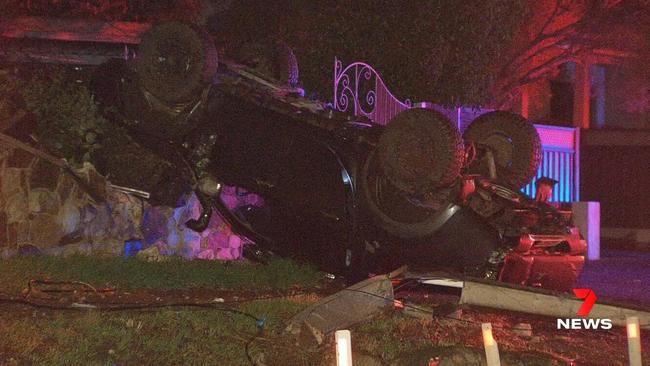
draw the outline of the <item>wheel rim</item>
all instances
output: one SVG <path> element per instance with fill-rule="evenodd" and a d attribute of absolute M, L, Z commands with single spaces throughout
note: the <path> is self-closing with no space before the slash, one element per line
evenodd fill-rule
<path fill-rule="evenodd" d="M 495 162 L 498 166 L 507 168 L 511 166 L 513 161 L 513 155 L 514 147 L 512 139 L 504 134 L 500 133 L 494 133 L 487 137 L 482 143 L 490 148 L 494 154 Z"/>
<path fill-rule="evenodd" d="M 192 56 L 190 54 L 191 50 L 186 45 L 180 44 L 174 40 L 169 40 L 161 44 L 157 57 L 155 60 L 156 67 L 160 77 L 171 78 L 175 80 L 182 80 L 190 73 L 193 68 L 195 63 Z"/>

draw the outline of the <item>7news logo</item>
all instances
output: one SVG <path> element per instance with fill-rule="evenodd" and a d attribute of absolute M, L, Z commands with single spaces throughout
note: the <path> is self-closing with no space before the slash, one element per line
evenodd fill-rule
<path fill-rule="evenodd" d="M 595 294 L 592 289 L 583 288 L 572 289 L 576 297 L 584 300 L 582 305 L 576 314 L 583 318 L 557 319 L 557 329 L 600 329 L 607 330 L 612 329 L 612 323 L 611 319 L 593 318 L 586 318 L 590 312 L 597 299 Z"/>

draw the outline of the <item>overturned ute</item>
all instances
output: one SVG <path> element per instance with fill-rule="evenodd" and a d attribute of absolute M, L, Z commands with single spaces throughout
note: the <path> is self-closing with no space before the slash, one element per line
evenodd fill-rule
<path fill-rule="evenodd" d="M 200 218 L 185 224 L 193 230 L 203 231 L 215 209 L 235 230 L 256 242 L 260 250 L 304 258 L 353 280 L 398 264 L 449 269 L 469 275 L 561 290 L 570 289 L 581 267 L 586 246 L 570 223 L 570 215 L 559 211 L 540 198 L 532 199 L 519 191 L 535 175 L 541 156 L 541 141 L 533 125 L 518 115 L 501 111 L 486 113 L 473 122 L 463 136 L 444 115 L 430 109 L 412 108 L 397 115 L 387 126 L 375 125 L 362 118 L 345 115 L 318 101 L 307 100 L 299 87 L 297 62 L 290 48 L 281 42 L 273 41 L 238 46 L 225 58 L 219 57 L 210 35 L 195 26 L 171 21 L 153 26 L 143 35 L 134 56 L 111 60 L 97 67 L 102 79 L 94 84 L 98 102 L 117 108 L 111 110 L 135 140 L 191 170 L 191 184 L 204 207 Z M 223 185 L 239 187 L 264 197 L 264 207 L 244 207 L 235 212 L 228 210 L 219 197 Z"/>
<path fill-rule="evenodd" d="M 298 84 L 297 62 L 289 47 L 279 42 L 242 46 L 231 54 L 232 61 L 218 58 L 209 36 L 186 24 L 168 23 L 155 26 L 144 35 L 135 59 L 122 65 L 117 82 L 124 119 L 135 136 L 154 135 L 184 156 L 194 172 L 196 192 L 205 211 L 198 220 L 186 223 L 192 229 L 202 231 L 215 208 L 239 231 L 265 248 L 285 255 L 304 256 L 328 269 L 351 277 L 362 276 L 376 268 L 406 262 L 416 266 L 441 266 L 470 275 L 557 289 L 569 289 L 581 264 L 586 245 L 570 224 L 570 218 L 539 198 L 535 201 L 519 191 L 536 173 L 542 151 L 539 137 L 532 123 L 514 114 L 498 111 L 483 115 L 472 123 L 463 137 L 445 116 L 428 109 L 409 109 L 396 116 L 387 126 L 372 125 L 369 121 L 339 113 L 320 102 L 304 99 Z M 221 185 L 238 186 L 263 197 L 267 205 L 229 212 L 218 197 Z"/>

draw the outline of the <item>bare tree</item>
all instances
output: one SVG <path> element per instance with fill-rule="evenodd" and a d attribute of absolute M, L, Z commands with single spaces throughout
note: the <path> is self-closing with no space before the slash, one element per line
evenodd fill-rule
<path fill-rule="evenodd" d="M 556 0 L 552 2 L 539 2 L 551 5 L 532 16 L 533 21 L 526 25 L 527 31 L 514 42 L 511 52 L 503 63 L 498 63 L 495 82 L 492 87 L 493 105 L 497 107 L 507 107 L 521 86 L 549 76 L 563 63 L 577 59 L 599 49 L 607 49 L 615 51 L 616 55 L 626 58 L 639 59 L 647 56 L 648 51 L 647 34 L 650 17 L 650 2 L 646 0 L 628 1 L 622 0 L 596 0 L 578 1 Z"/>

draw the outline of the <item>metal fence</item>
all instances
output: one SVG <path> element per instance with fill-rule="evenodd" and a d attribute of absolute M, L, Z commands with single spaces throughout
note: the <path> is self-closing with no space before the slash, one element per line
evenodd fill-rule
<path fill-rule="evenodd" d="M 390 92 L 376 70 L 369 65 L 361 62 L 355 62 L 345 67 L 339 59 L 335 59 L 334 68 L 334 98 L 333 105 L 336 110 L 367 117 L 374 123 L 385 125 L 400 112 L 413 107 L 437 109 L 455 123 L 461 132 L 465 130 L 472 120 L 489 110 L 464 107 L 452 108 L 447 108 L 427 102 L 413 104 L 410 100 L 400 101 Z M 541 125 L 535 125 L 542 141 L 543 157 L 535 179 L 528 185 L 521 190 L 530 196 L 534 195 L 537 178 L 544 176 L 558 181 L 551 202 L 568 202 L 579 201 L 579 145 L 580 137 L 578 128 L 570 128 Z"/>
<path fill-rule="evenodd" d="M 535 178 L 532 182 L 523 189 L 525 193 L 532 196 L 536 190 L 536 179 L 543 176 L 557 180 L 558 182 L 551 198 L 551 202 L 572 202 L 580 200 L 579 183 L 580 179 L 579 172 L 579 150 L 580 132 L 579 128 L 570 128 L 542 125 L 535 125 L 541 139 L 542 143 L 543 158 Z"/>

